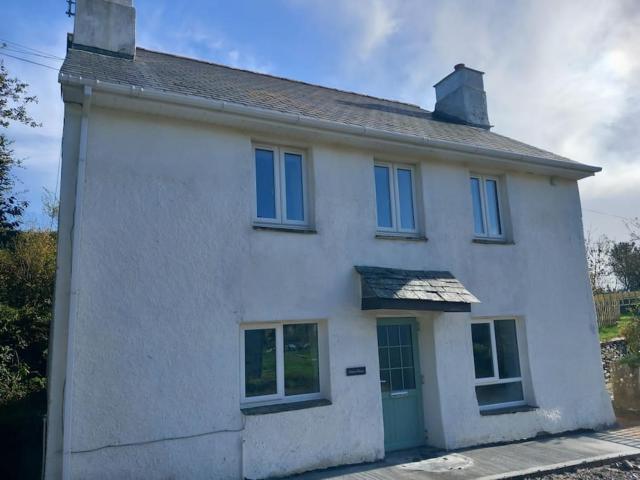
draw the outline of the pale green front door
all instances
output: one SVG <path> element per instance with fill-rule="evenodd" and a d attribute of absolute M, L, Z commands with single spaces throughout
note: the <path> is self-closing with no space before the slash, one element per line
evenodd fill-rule
<path fill-rule="evenodd" d="M 423 445 L 425 440 L 422 406 L 421 379 L 419 364 L 417 333 L 417 321 L 411 318 L 378 319 L 377 326 L 378 347 L 380 366 L 380 381 L 383 411 L 385 448 L 386 452 Z"/>

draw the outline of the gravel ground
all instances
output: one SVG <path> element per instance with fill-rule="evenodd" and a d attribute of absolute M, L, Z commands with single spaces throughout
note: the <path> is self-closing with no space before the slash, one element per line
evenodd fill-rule
<path fill-rule="evenodd" d="M 599 467 L 586 468 L 582 469 L 575 469 L 567 472 L 547 475 L 540 477 L 535 477 L 539 480 L 576 480 L 574 479 L 589 480 L 603 479 L 612 480 L 640 480 L 640 458 L 636 458 L 632 460 L 627 460 Z"/>

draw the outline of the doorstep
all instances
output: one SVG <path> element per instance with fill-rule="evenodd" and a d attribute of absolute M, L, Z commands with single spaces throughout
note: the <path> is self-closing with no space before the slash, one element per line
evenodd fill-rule
<path fill-rule="evenodd" d="M 525 441 L 445 452 L 423 449 L 415 449 L 391 453 L 382 461 L 373 463 L 339 467 L 287 477 L 291 480 L 319 480 L 323 479 L 344 480 L 389 480 L 401 478 L 407 480 L 491 480 L 516 479 L 581 466 L 605 464 L 616 460 L 640 456 L 640 426 L 592 433 L 578 433 L 554 436 Z"/>

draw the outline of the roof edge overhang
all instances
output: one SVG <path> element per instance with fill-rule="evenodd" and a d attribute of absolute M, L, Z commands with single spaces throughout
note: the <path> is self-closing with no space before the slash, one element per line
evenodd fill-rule
<path fill-rule="evenodd" d="M 481 147 L 476 147 L 453 142 L 431 139 L 426 137 L 393 132 L 309 117 L 302 115 L 254 107 L 207 98 L 139 87 L 132 85 L 111 83 L 98 80 L 65 74 L 60 72 L 59 81 L 63 88 L 63 98 L 65 102 L 82 103 L 81 97 L 77 96 L 75 90 L 85 86 L 92 86 L 95 95 L 100 93 L 179 106 L 211 111 L 230 116 L 243 117 L 242 125 L 247 126 L 247 119 L 255 119 L 261 122 L 318 130 L 343 137 L 347 135 L 373 141 L 416 148 L 425 152 L 436 152 L 460 154 L 468 161 L 477 161 L 482 163 L 487 160 L 497 161 L 516 170 L 547 175 L 553 175 L 577 180 L 591 176 L 603 169 L 598 167 L 576 162 L 555 160 Z M 135 110 L 135 103 L 128 101 L 115 104 L 116 108 Z M 161 114 L 168 115 L 164 108 Z M 229 126 L 238 126 L 231 122 Z M 218 122 L 223 117 L 218 116 Z"/>
<path fill-rule="evenodd" d="M 462 312 L 471 312 L 471 303 L 481 303 L 450 271 L 428 270 L 411 270 L 396 268 L 357 265 L 353 267 L 360 277 L 361 297 L 361 310 L 416 311 Z"/>
<path fill-rule="evenodd" d="M 362 298 L 361 305 L 361 310 L 397 310 L 420 311 L 458 312 L 471 312 L 471 304 L 458 302 L 442 302 L 422 300 L 404 299 L 390 299 L 384 298 L 371 297 L 367 298 Z"/>

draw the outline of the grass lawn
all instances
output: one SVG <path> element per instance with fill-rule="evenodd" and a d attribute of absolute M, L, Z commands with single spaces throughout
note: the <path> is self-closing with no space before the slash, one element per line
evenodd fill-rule
<path fill-rule="evenodd" d="M 599 329 L 599 336 L 601 342 L 607 341 L 620 336 L 620 327 L 631 320 L 631 315 L 621 315 L 620 319 L 616 325 L 601 327 Z"/>

